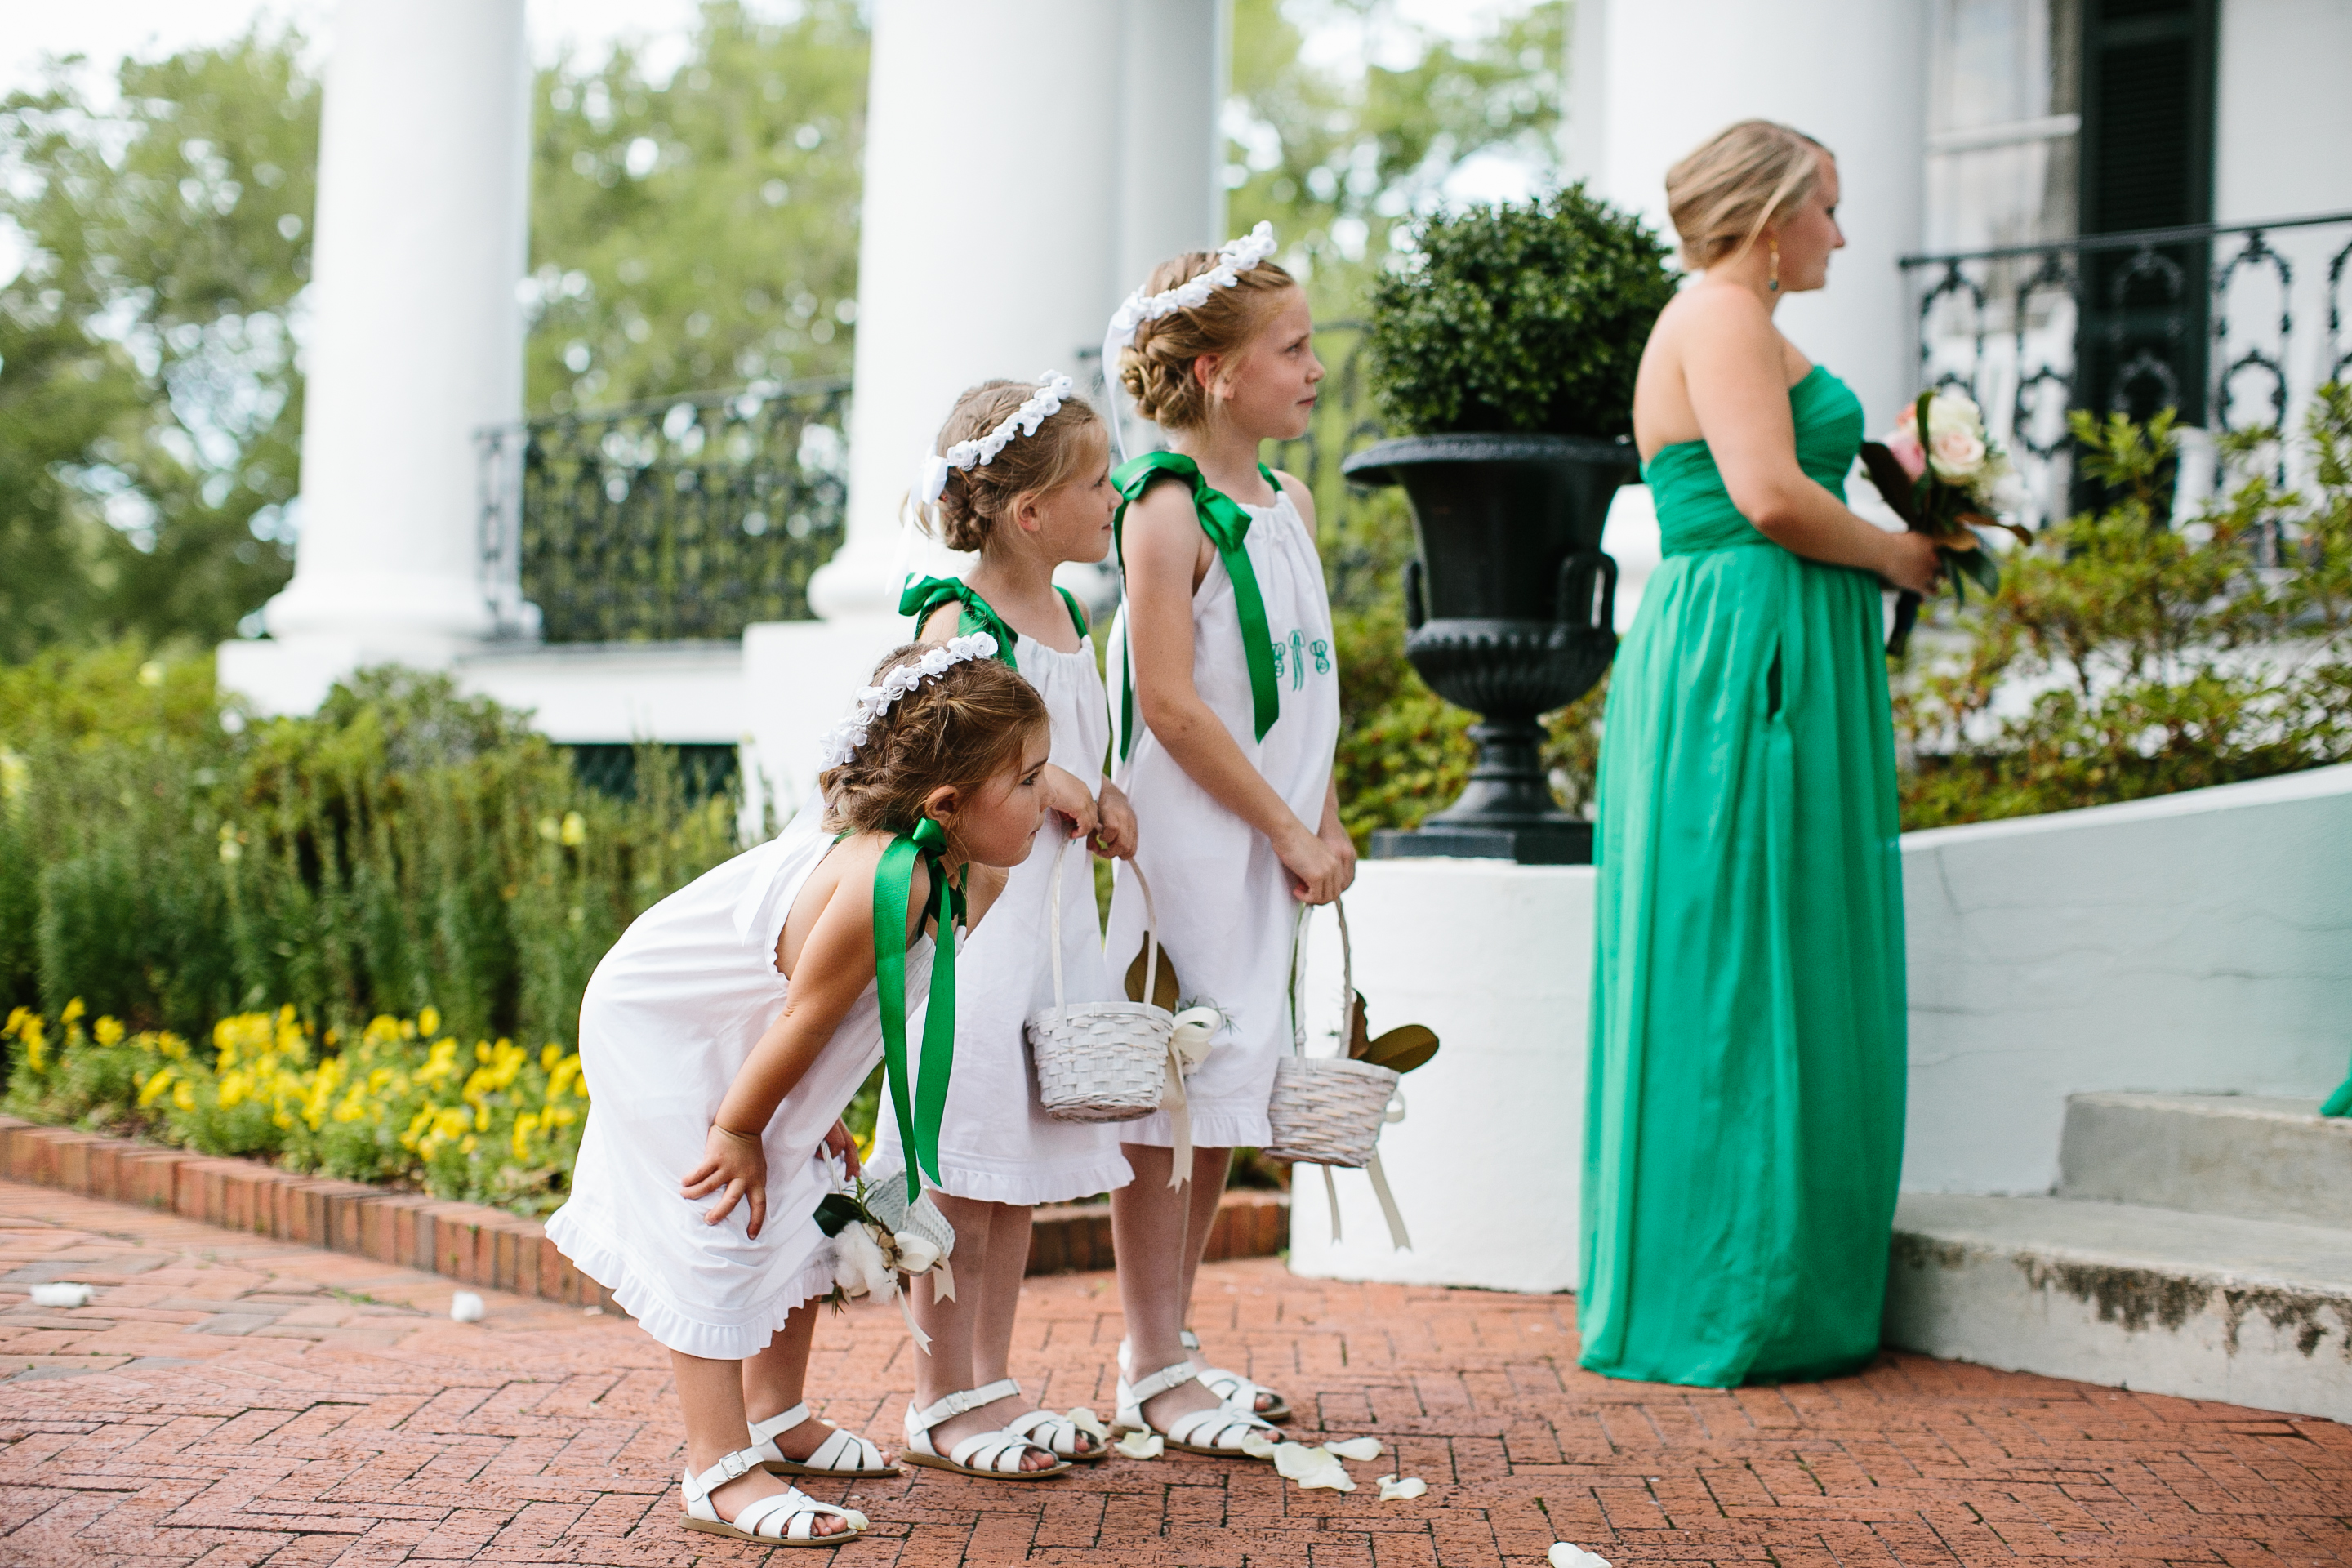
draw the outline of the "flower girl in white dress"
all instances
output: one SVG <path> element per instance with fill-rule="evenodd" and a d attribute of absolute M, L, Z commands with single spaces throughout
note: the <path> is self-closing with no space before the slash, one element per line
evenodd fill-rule
<path fill-rule="evenodd" d="M 1105 1457 L 1104 1434 L 1029 1403 L 1008 1369 L 1034 1205 L 1083 1199 L 1125 1184 L 1130 1174 L 1115 1126 L 1054 1121 L 1043 1110 L 1023 1030 L 1028 1016 L 1055 1004 L 1051 953 L 1054 900 L 1059 900 L 1065 995 L 1074 1004 L 1110 1000 L 1090 860 L 1082 843 L 1056 879 L 1058 839 L 1066 832 L 1108 855 L 1132 854 L 1136 828 L 1122 794 L 1103 776 L 1110 742 L 1107 697 L 1082 607 L 1052 580 L 1062 562 L 1098 562 L 1109 552 L 1115 497 L 1108 481 L 1108 433 L 1066 376 L 1048 373 L 1036 383 L 992 380 L 961 395 L 925 463 L 917 491 L 923 524 L 954 550 L 978 552 L 980 563 L 964 579 L 926 578 L 908 584 L 900 606 L 928 642 L 983 631 L 998 638 L 1001 658 L 1038 691 L 1052 716 L 1051 762 L 1040 782 L 1052 823 L 1028 860 L 1013 869 L 988 927 L 968 944 L 959 979 L 956 1071 L 940 1132 L 940 1184 L 932 1195 L 957 1232 L 957 1296 L 916 1292 L 916 1313 L 932 1343 L 916 1363 L 906 1458 L 926 1465 L 985 1434 L 1001 1445 L 950 1468 L 1011 1479 L 1030 1479 Z M 896 1132 L 885 1121 L 876 1163 L 895 1157 Z M 1002 1440 L 1018 1437 L 1027 1451 L 1016 1456 Z"/>
<path fill-rule="evenodd" d="M 1194 1150 L 1191 1171 L 1172 1170 L 1174 1139 L 1167 1112 L 1120 1127 L 1136 1180 L 1112 1195 L 1112 1215 L 1128 1339 L 1121 1348 L 1119 1424 L 1163 1432 L 1171 1447 L 1231 1454 L 1289 1410 L 1280 1395 L 1240 1374 L 1190 1361 L 1200 1343 L 1187 1325 L 1193 1282 L 1234 1145 L 1263 1145 L 1276 1061 L 1292 1038 L 1287 997 L 1292 929 L 1300 903 L 1328 903 L 1352 882 L 1355 856 L 1331 784 L 1339 709 L 1329 606 L 1315 542 L 1313 500 L 1305 485 L 1260 463 L 1260 445 L 1306 433 L 1321 378 L 1304 292 L 1271 258 L 1275 238 L 1265 224 L 1219 251 L 1171 258 L 1113 317 L 1105 365 L 1173 447 L 1124 462 L 1112 477 L 1125 500 L 1118 527 L 1128 597 L 1110 649 L 1126 788 L 1140 826 L 1135 865 L 1150 878 L 1165 946 L 1187 1000 L 1218 1007 L 1226 1022 L 1186 1086 Z M 1115 973 L 1140 949 L 1146 911 L 1134 879 L 1119 874 L 1105 949 Z"/>
<path fill-rule="evenodd" d="M 817 1302 L 834 1282 L 833 1246 L 814 1217 L 837 1157 L 856 1155 L 838 1116 L 887 1047 L 903 1065 L 908 993 L 919 1004 L 934 966 L 950 967 L 956 913 L 976 921 L 1003 887 L 1003 868 L 1024 860 L 1042 822 L 1048 719 L 1035 690 L 999 662 L 988 636 L 894 652 L 830 742 L 822 815 L 805 811 L 777 838 L 718 867 L 639 916 L 601 962 L 583 996 L 580 1050 L 593 1104 L 568 1202 L 547 1224 L 556 1246 L 669 1350 L 687 1432 L 688 1526 L 772 1545 L 836 1546 L 865 1527 L 856 1510 L 820 1503 L 774 1477 L 896 1475 L 869 1442 L 812 1419 L 801 1397 Z"/>

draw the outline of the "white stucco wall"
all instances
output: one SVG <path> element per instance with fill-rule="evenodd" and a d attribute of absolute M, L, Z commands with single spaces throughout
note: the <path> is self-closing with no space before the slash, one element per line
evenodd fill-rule
<path fill-rule="evenodd" d="M 2240 1091 L 2319 1099 L 2343 1077 L 2352 1040 L 2352 765 L 2112 806 L 1909 835 L 1903 841 L 1908 957 L 1909 1110 L 1903 1184 L 1907 1191 L 2030 1194 L 2053 1188 L 2067 1095 L 2098 1089 Z M 1348 902 L 1372 1028 L 1421 1021 L 1444 1042 L 1435 1060 L 1403 1081 L 1410 1114 L 1381 1143 L 1415 1248 L 1392 1254 L 1365 1175 L 1337 1173 L 1346 1241 L 1331 1245 L 1320 1173 L 1300 1166 L 1294 1187 L 1292 1267 L 1311 1276 L 1538 1289 L 1572 1289 L 1575 1279 L 1593 879 L 1591 869 L 1458 862 L 1366 862 Z M 1308 987 L 1317 1028 L 1336 1005 L 1328 928 Z"/>
<path fill-rule="evenodd" d="M 1905 1184 L 1906 1190 L 1990 1194 L 2043 1193 L 2054 1184 L 2065 1096 L 2080 1090 L 2236 1091 L 2319 1098 L 2344 1077 L 2352 1033 L 2352 767 L 2339 767 L 2111 806 L 1908 835 L 1904 844 L 1910 996 L 1910 1104 Z"/>

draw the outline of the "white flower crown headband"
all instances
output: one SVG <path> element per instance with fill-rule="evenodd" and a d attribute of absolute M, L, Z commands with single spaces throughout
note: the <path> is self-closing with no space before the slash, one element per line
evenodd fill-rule
<path fill-rule="evenodd" d="M 919 660 L 889 669 L 879 683 L 864 687 L 856 695 L 850 712 L 824 737 L 819 765 L 821 773 L 846 764 L 868 738 L 871 727 L 902 697 L 961 662 L 994 657 L 999 646 L 995 638 L 983 631 L 960 636 L 926 651 Z"/>
<path fill-rule="evenodd" d="M 944 455 L 927 455 L 919 467 L 916 490 L 925 505 L 934 503 L 942 496 L 951 469 L 970 470 L 992 461 L 1017 436 L 1034 436 L 1043 421 L 1059 411 L 1075 388 L 1071 376 L 1050 370 L 1041 374 L 1036 390 L 1013 414 L 978 439 L 956 443 Z"/>
<path fill-rule="evenodd" d="M 1118 412 L 1119 349 L 1132 343 L 1140 324 L 1206 303 L 1214 289 L 1235 286 L 1242 272 L 1254 268 L 1273 255 L 1277 244 L 1270 222 L 1261 220 L 1250 232 L 1227 243 L 1219 250 L 1215 263 L 1173 289 L 1148 296 L 1139 288 L 1124 301 L 1110 320 L 1102 349 L 1102 364 L 1108 399 L 1122 459 L 1128 455 Z"/>

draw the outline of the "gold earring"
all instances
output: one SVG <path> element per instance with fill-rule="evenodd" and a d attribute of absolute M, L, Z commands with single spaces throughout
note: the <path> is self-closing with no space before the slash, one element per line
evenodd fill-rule
<path fill-rule="evenodd" d="M 1779 275 L 1779 250 L 1777 239 L 1769 241 L 1769 259 L 1768 289 L 1773 292 L 1778 292 L 1780 289 Z"/>

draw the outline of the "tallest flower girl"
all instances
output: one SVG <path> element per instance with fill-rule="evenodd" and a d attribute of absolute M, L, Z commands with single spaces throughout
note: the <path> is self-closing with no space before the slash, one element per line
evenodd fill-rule
<path fill-rule="evenodd" d="M 1263 1145 L 1276 1058 L 1291 1038 L 1286 978 L 1298 904 L 1329 902 L 1352 881 L 1355 852 L 1339 819 L 1330 773 L 1340 714 L 1329 609 L 1315 544 L 1313 500 L 1304 485 L 1259 461 L 1261 445 L 1306 433 L 1322 376 L 1305 295 L 1271 257 L 1275 239 L 1266 225 L 1216 253 L 1190 253 L 1163 263 L 1114 319 L 1105 364 L 1172 446 L 1124 463 L 1112 476 L 1125 500 L 1117 527 L 1129 597 L 1110 652 L 1125 786 L 1139 822 L 1138 866 L 1155 891 L 1161 937 L 1188 999 L 1214 1005 L 1227 1019 L 1188 1085 L 1192 1157 L 1179 1167 L 1167 1112 L 1122 1128 L 1135 1180 L 1111 1195 L 1128 1339 L 1121 1348 L 1118 1424 L 1161 1432 L 1172 1447 L 1227 1455 L 1289 1413 L 1279 1395 L 1239 1375 L 1191 1362 L 1190 1297 L 1234 1145 Z M 1105 947 L 1115 974 L 1124 972 L 1142 943 L 1146 910 L 1135 877 L 1118 877 Z"/>

